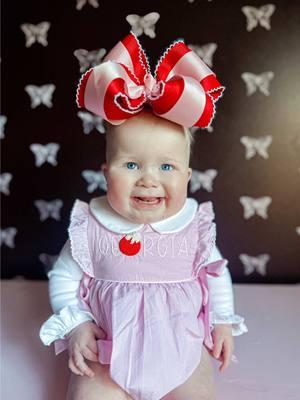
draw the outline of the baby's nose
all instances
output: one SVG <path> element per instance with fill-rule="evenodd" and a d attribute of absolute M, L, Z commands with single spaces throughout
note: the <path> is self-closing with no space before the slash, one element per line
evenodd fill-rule
<path fill-rule="evenodd" d="M 152 187 L 158 187 L 159 183 L 159 182 L 155 176 L 153 174 L 149 173 L 144 173 L 137 182 L 137 186 Z"/>

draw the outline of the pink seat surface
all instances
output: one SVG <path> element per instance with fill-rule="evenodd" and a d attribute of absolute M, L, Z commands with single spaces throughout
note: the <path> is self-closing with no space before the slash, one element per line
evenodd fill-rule
<path fill-rule="evenodd" d="M 235 312 L 243 316 L 250 332 L 235 338 L 235 354 L 238 359 L 238 363 L 231 363 L 222 375 L 218 370 L 219 362 L 213 359 L 218 396 L 218 400 L 240 399 L 247 400 L 286 400 L 299 399 L 300 387 L 299 379 L 300 363 L 299 337 L 300 327 L 299 309 L 300 285 L 280 285 L 234 284 Z M 65 400 L 70 372 L 67 365 L 67 355 L 66 351 L 55 357 L 53 346 L 48 347 L 43 345 L 39 338 L 39 329 L 43 322 L 52 314 L 48 297 L 48 286 L 46 281 L 15 280 L 1 280 L 1 399 L 21 400 Z"/>

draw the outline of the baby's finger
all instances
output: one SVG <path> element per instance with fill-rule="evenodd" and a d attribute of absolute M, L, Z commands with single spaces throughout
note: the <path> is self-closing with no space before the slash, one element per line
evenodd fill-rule
<path fill-rule="evenodd" d="M 82 353 L 86 359 L 90 360 L 91 361 L 98 361 L 98 356 L 87 347 L 85 347 L 82 352 Z"/>
<path fill-rule="evenodd" d="M 70 357 L 68 361 L 68 366 L 71 371 L 75 374 L 78 375 L 83 376 L 83 374 L 75 365 L 72 357 Z"/>
<path fill-rule="evenodd" d="M 220 359 L 219 358 L 221 354 L 222 348 L 222 344 L 223 344 L 222 340 L 218 339 L 220 340 L 215 340 L 214 345 L 213 351 L 213 355 L 216 359 Z"/>
<path fill-rule="evenodd" d="M 229 346 L 225 344 L 223 347 L 222 356 L 222 363 L 219 370 L 222 372 L 229 366 L 230 362 L 231 355 L 231 351 Z"/>
<path fill-rule="evenodd" d="M 79 352 L 77 352 L 73 354 L 74 361 L 76 366 L 79 370 L 85 374 L 90 377 L 93 377 L 94 375 L 93 371 L 88 367 L 84 360 L 83 355 Z"/>

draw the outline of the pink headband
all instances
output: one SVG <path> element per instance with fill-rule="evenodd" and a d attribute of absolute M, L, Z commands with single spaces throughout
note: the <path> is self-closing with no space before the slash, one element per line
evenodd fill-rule
<path fill-rule="evenodd" d="M 118 125 L 143 110 L 145 104 L 149 104 L 156 115 L 187 127 L 197 126 L 203 128 L 209 127 L 215 115 L 215 102 L 221 97 L 225 87 L 221 86 L 215 75 L 196 53 L 186 46 L 181 39 L 170 45 L 158 62 L 153 77 L 151 73 L 147 57 L 136 36 L 131 32 L 109 52 L 101 64 L 88 70 L 81 78 L 78 86 L 76 99 L 78 107 L 83 107 L 114 125 Z"/>

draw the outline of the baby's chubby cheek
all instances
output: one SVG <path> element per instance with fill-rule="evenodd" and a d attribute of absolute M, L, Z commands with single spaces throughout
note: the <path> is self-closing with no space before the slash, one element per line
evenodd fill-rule
<path fill-rule="evenodd" d="M 169 209 L 171 212 L 175 213 L 180 210 L 183 206 L 186 200 L 187 196 L 187 186 L 186 182 L 182 182 L 181 184 L 177 185 L 173 188 L 169 192 L 166 197 L 166 205 Z"/>

